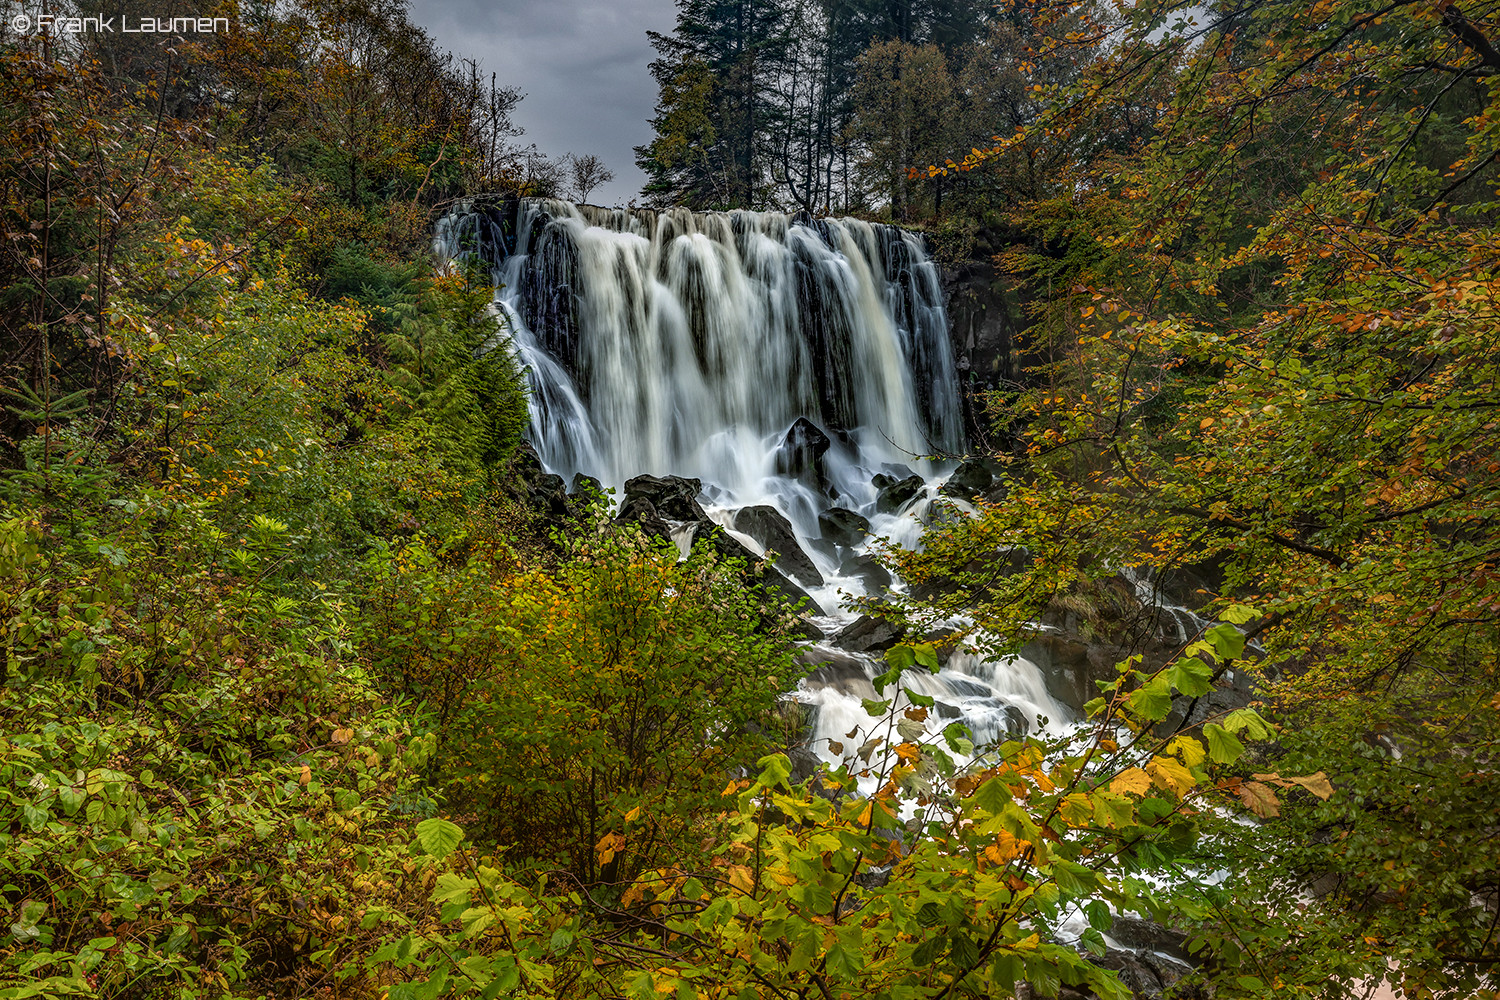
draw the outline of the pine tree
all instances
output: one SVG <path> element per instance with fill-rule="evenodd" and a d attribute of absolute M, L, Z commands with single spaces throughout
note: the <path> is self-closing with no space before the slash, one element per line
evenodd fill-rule
<path fill-rule="evenodd" d="M 773 0 L 681 0 L 675 30 L 669 35 L 650 33 L 651 43 L 660 56 L 650 67 L 661 93 L 653 122 L 658 138 L 636 150 L 638 163 L 650 178 L 644 192 L 655 201 L 685 204 L 697 208 L 759 207 L 765 202 L 768 173 L 765 145 L 772 118 L 770 92 L 786 52 L 786 8 Z"/>

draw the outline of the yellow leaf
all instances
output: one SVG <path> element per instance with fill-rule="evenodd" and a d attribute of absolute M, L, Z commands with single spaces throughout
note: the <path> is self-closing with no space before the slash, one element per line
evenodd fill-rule
<path fill-rule="evenodd" d="M 630 822 L 634 822 L 640 815 L 643 807 L 638 805 L 627 812 L 624 817 L 625 821 Z"/>
<path fill-rule="evenodd" d="M 1206 759 L 1206 752 L 1203 744 L 1196 739 L 1188 736 L 1177 736 L 1170 745 L 1169 752 L 1176 752 L 1189 768 L 1198 766 L 1204 763 Z"/>
<path fill-rule="evenodd" d="M 754 892 L 754 884 L 753 873 L 748 867 L 741 865 L 735 865 L 729 867 L 726 873 L 731 886 L 745 893 L 750 894 Z"/>
<path fill-rule="evenodd" d="M 1322 799 L 1326 800 L 1332 796 L 1334 789 L 1325 772 L 1320 770 L 1309 776 L 1288 779 Z"/>
<path fill-rule="evenodd" d="M 303 765 L 300 770 L 299 783 L 302 786 L 307 786 L 310 782 L 311 776 L 310 767 L 307 765 Z"/>
<path fill-rule="evenodd" d="M 1158 786 L 1180 797 L 1195 784 L 1196 780 L 1186 766 L 1172 758 L 1159 756 L 1154 758 L 1147 764 L 1146 769 Z"/>
<path fill-rule="evenodd" d="M 1139 767 L 1132 767 L 1115 777 L 1110 786 L 1110 791 L 1119 794 L 1132 792 L 1143 797 L 1149 790 L 1152 784 L 1150 776 Z"/>

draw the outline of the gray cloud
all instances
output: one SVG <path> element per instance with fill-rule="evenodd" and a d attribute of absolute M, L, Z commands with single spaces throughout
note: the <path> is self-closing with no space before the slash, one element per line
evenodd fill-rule
<path fill-rule="evenodd" d="M 494 72 L 502 85 L 519 87 L 525 94 L 514 120 L 527 131 L 522 142 L 534 142 L 547 154 L 597 154 L 617 177 L 591 195 L 590 201 L 622 204 L 637 195 L 645 177 L 635 166 L 633 148 L 652 137 L 648 120 L 654 109 L 657 89 L 646 68 L 654 55 L 646 39 L 646 30 L 670 31 L 676 17 L 674 0 L 553 0 L 543 3 L 520 0 L 410 0 L 413 21 L 426 29 L 438 43 L 461 57 L 479 58 L 486 73 Z"/>

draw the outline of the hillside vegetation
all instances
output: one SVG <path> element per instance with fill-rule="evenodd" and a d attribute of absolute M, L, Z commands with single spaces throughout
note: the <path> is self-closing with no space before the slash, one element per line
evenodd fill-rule
<path fill-rule="evenodd" d="M 1497 310 L 1500 34 L 1494 6 L 1414 3 L 1007 4 L 682 2 L 677 32 L 656 37 L 661 103 L 643 159 L 651 197 L 699 206 L 848 210 L 923 224 L 950 260 L 992 251 L 1029 312 L 1025 380 L 987 395 L 987 435 L 1009 491 L 968 517 L 936 518 L 921 552 L 888 551 L 909 589 L 868 603 L 921 638 L 891 648 L 868 721 L 826 751 L 843 765 L 794 771 L 797 620 L 732 559 L 655 542 L 609 521 L 608 500 L 583 485 L 550 506 L 528 488 L 526 383 L 489 316 L 490 275 L 433 269 L 430 226 L 462 194 L 555 194 L 509 122 L 519 95 L 438 49 L 398 4 L 220 4 L 236 30 L 170 46 L 122 35 L 0 36 L 0 905 L 0 998 L 280 996 L 916 1000 L 1132 994 L 1105 936 L 1134 915 L 1165 926 L 1197 971 L 1173 987 L 1184 997 L 1342 996 L 1384 976 L 1409 997 L 1470 996 L 1500 986 L 1496 757 L 1500 725 L 1500 315 Z M 1061 601 L 1079 607 L 1124 569 L 1173 589 L 1207 624 L 1161 657 L 1122 662 L 1073 736 L 980 746 L 904 680 L 969 640 L 1014 650 Z M 1235 672 L 1253 677 L 1259 703 L 1235 708 L 1218 697 Z"/>

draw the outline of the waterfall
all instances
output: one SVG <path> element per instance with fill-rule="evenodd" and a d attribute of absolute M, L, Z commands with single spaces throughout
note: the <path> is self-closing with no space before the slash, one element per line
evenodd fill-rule
<path fill-rule="evenodd" d="M 816 571 L 797 581 L 828 614 L 818 624 L 835 631 L 854 617 L 839 610 L 845 596 L 868 591 L 868 542 L 824 539 L 818 516 L 837 506 L 867 519 L 871 533 L 913 546 L 941 483 L 965 446 L 959 390 L 939 273 L 919 236 L 889 225 L 777 213 L 608 210 L 545 199 L 523 199 L 510 212 L 462 203 L 438 223 L 435 249 L 440 260 L 474 258 L 490 266 L 496 289 L 494 313 L 530 378 L 530 439 L 546 468 L 568 480 L 582 472 L 617 490 L 633 477 L 674 475 L 702 480 L 704 511 L 755 552 L 764 547 L 736 529 L 737 512 L 767 505 L 781 514 Z M 981 737 L 1022 730 L 1041 713 L 1058 722 L 1066 712 L 1048 696 L 1038 668 L 1019 658 L 987 664 L 960 652 L 941 673 L 921 682 Z M 855 667 L 805 686 L 797 695 L 815 710 L 815 736 L 828 737 L 847 722 L 877 669 L 872 658 L 840 652 Z M 882 508 L 873 480 L 880 474 L 900 480 L 919 475 L 926 486 L 894 509 Z M 813 441 L 813 472 L 796 445 Z M 684 545 L 692 530 L 678 526 L 673 536 Z"/>

